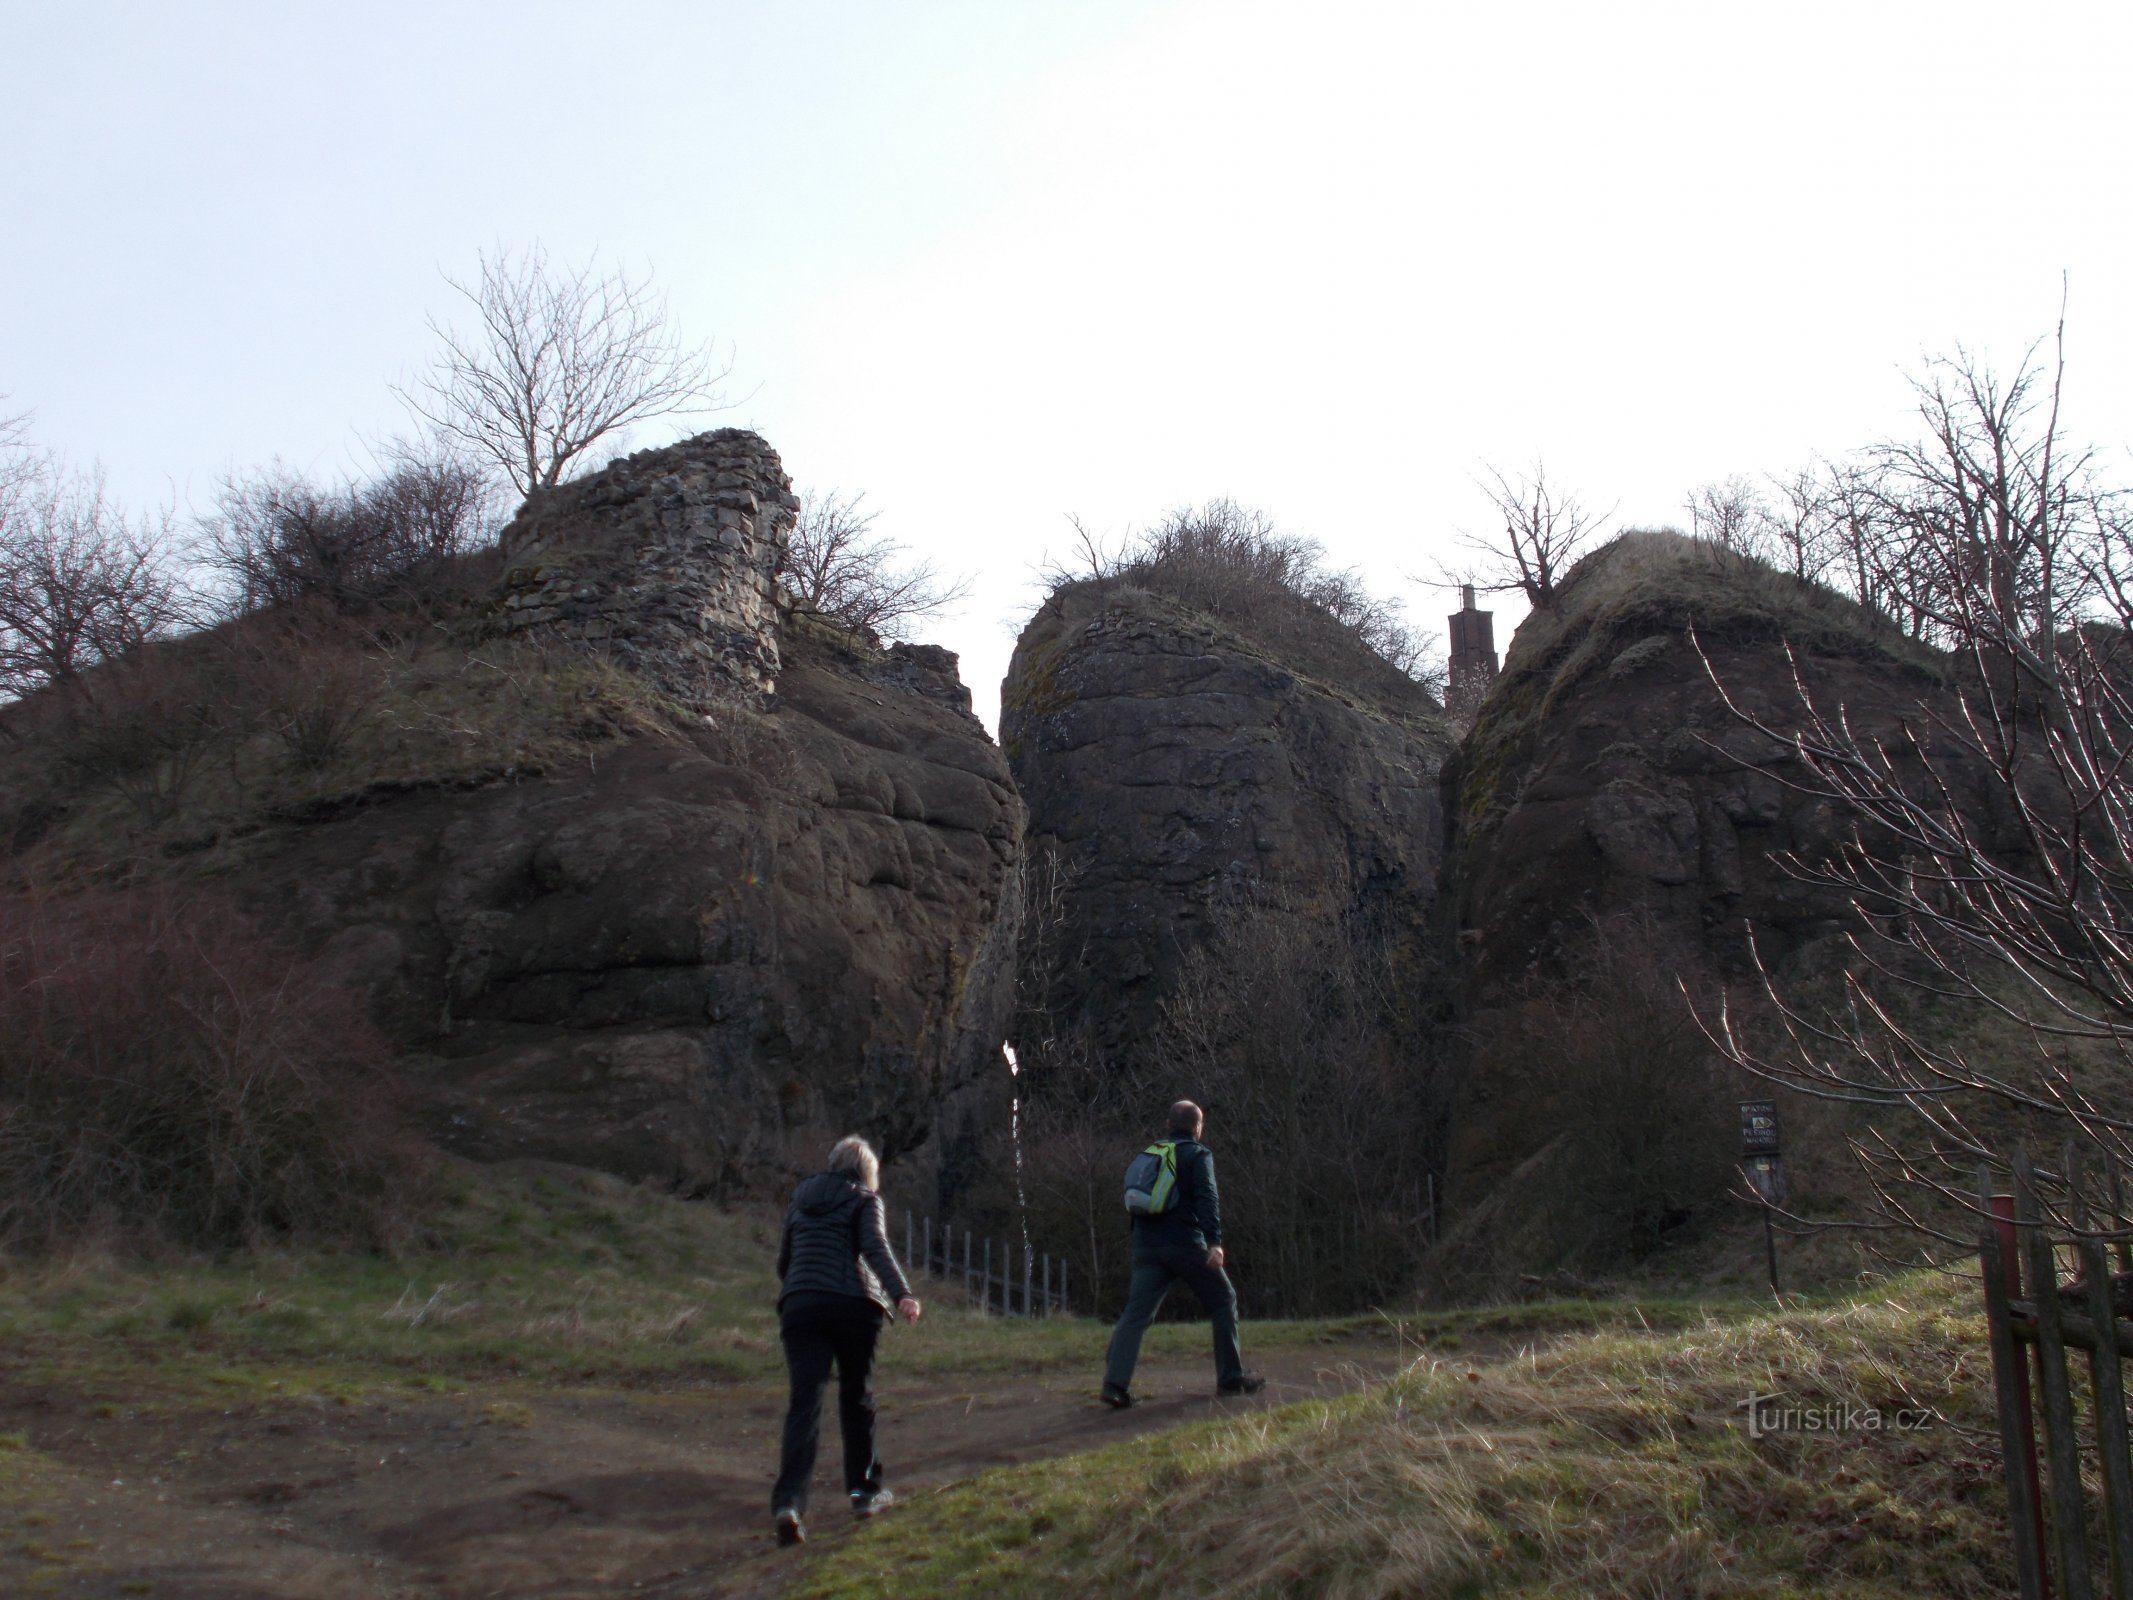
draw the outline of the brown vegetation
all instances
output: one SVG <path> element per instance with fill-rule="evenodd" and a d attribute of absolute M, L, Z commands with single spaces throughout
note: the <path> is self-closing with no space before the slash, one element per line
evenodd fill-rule
<path fill-rule="evenodd" d="M 1075 583 L 1122 584 L 1153 591 L 1227 624 L 1276 656 L 1334 679 L 1366 680 L 1387 667 L 1442 696 L 1444 665 L 1403 621 L 1398 602 L 1372 596 L 1354 572 L 1329 567 L 1322 544 L 1309 537 L 1281 532 L 1265 514 L 1217 499 L 1201 507 L 1179 509 L 1132 540 L 1122 552 L 1108 553 L 1086 531 L 1082 535 L 1082 571 L 1056 565 L 1047 575 L 1054 592 Z"/>
<path fill-rule="evenodd" d="M 273 945 L 238 914 L 205 898 L 139 890 L 70 896 L 16 894 L 0 899 L 0 1243 L 33 1250 L 101 1231 L 127 1242 L 236 1247 L 291 1234 L 378 1243 L 391 1239 L 416 1197 L 421 1159 L 395 1123 L 393 1085 L 384 1049 L 355 1000 Z"/>
<path fill-rule="evenodd" d="M 1044 1042 L 1030 1057 L 1023 1108 L 1024 1182 L 1032 1232 L 1065 1252 L 1095 1305 L 1109 1309 L 1123 1293 L 1128 1237 L 1120 1175 L 1133 1152 L 1160 1133 L 1163 1107 L 1187 1092 L 1207 1109 L 1207 1143 L 1216 1153 L 1226 1242 L 1251 1316 L 1297 1316 L 1361 1310 L 1399 1297 L 1428 1239 L 1431 1173 L 1442 1101 L 1422 1008 L 1429 989 L 1414 951 L 1396 932 L 1357 921 L 1329 923 L 1279 908 L 1239 904 L 1210 908 L 1207 938 L 1187 956 L 1161 1007 L 1152 1067 L 1105 1057 L 1075 1030 L 1048 1034 L 1025 1019 L 1024 1036 Z"/>

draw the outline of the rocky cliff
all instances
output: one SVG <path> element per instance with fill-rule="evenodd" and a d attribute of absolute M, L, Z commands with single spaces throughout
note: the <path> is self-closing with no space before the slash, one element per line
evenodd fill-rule
<path fill-rule="evenodd" d="M 775 600 L 774 580 L 795 501 L 775 453 L 756 435 L 725 430 L 631 458 L 529 501 L 507 533 L 503 576 L 470 604 L 463 638 L 377 616 L 354 624 L 266 615 L 163 647 L 142 683 L 171 701 L 20 707 L 0 788 L 0 834 L 40 853 L 12 864 L 29 881 L 145 873 L 213 885 L 371 1000 L 440 1139 L 469 1155 L 552 1157 L 706 1193 L 768 1181 L 831 1130 L 866 1129 L 892 1154 L 924 1140 L 943 1095 L 998 1050 L 1010 998 L 1023 812 L 1001 753 L 975 718 L 947 651 L 873 644 Z M 77 754 L 123 733 L 131 741 L 96 769 L 38 755 L 40 738 Z M 332 744 L 292 759 L 294 719 L 332 713 Z M 183 731 L 182 765 L 134 724 Z"/>
<path fill-rule="evenodd" d="M 1799 583 L 1753 560 L 1667 532 L 1626 535 L 1581 563 L 1564 585 L 1559 607 L 1526 619 L 1446 781 L 1457 824 L 1449 877 L 1453 916 L 1465 935 L 1469 988 L 1481 991 L 1562 953 L 1595 918 L 1637 913 L 1720 970 L 1741 971 L 1744 923 L 1753 922 L 1768 957 L 1782 961 L 1834 931 L 1847 912 L 1842 898 L 1798 882 L 1779 858 L 1826 856 L 1849 823 L 1826 802 L 1800 790 L 1787 747 L 1752 730 L 1725 704 L 1782 729 L 1800 720 L 1788 644 L 1811 691 L 1826 704 L 1844 704 L 1863 728 L 1894 727 L 1921 699 L 1943 693 L 1945 662 L 1834 592 Z"/>
<path fill-rule="evenodd" d="M 1045 971 L 1029 974 L 1055 1027 L 1081 1029 L 1100 1051 L 1133 1056 L 1145 1051 L 1153 1015 L 1184 953 L 1202 939 L 1211 906 L 1245 898 L 1329 922 L 1361 909 L 1384 910 L 1395 919 L 1423 919 L 1435 896 L 1444 833 L 1439 774 L 1452 746 L 1441 710 L 1421 686 L 1395 671 L 1331 622 L 1276 649 L 1253 636 L 1249 614 L 1221 618 L 1126 581 L 1070 583 L 1054 593 L 1023 630 L 1003 688 L 1002 741 L 1030 814 L 1030 848 L 1050 927 Z"/>
<path fill-rule="evenodd" d="M 1887 733 L 1948 693 L 1945 662 L 1844 598 L 1708 544 L 1654 532 L 1628 535 L 1586 558 L 1564 583 L 1558 605 L 1526 619 L 1445 783 L 1455 823 L 1447 877 L 1447 921 L 1459 931 L 1452 996 L 1461 1046 L 1449 1119 L 1447 1190 L 1475 1245 L 1506 1269 L 1605 1265 L 1728 1214 L 1736 1101 L 1769 1093 L 1723 1065 L 1693 1023 L 1681 985 L 1703 996 L 1751 977 L 1748 926 L 1765 961 L 1794 986 L 1815 984 L 1842 960 L 1849 909 L 1844 896 L 1788 872 L 1784 861 L 1827 859 L 1852 826 L 1849 817 L 1799 784 L 1803 775 L 1785 745 L 1750 728 L 1726 704 L 1781 729 L 1801 720 L 1794 670 L 1822 705 L 1842 705 L 1862 733 Z"/>
<path fill-rule="evenodd" d="M 465 793 L 404 794 L 330 823 L 294 830 L 255 853 L 243 877 L 339 974 L 369 990 L 409 1062 L 447 1145 L 484 1158 L 534 1154 L 670 1182 L 690 1192 L 746 1185 L 785 1155 L 777 1139 L 788 1128 L 865 1127 L 892 1153 L 923 1140 L 941 1097 L 999 1047 L 1010 990 L 1020 812 L 999 753 L 964 709 L 950 659 L 908 649 L 883 657 L 787 618 L 775 712 L 735 710 L 601 752 L 584 770 Z"/>

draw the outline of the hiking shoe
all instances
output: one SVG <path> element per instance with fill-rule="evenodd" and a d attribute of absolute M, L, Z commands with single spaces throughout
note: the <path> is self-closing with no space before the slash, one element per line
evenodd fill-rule
<path fill-rule="evenodd" d="M 1265 1388 L 1266 1378 L 1256 1374 L 1243 1374 L 1236 1377 L 1221 1380 L 1218 1384 L 1218 1394 L 1225 1396 L 1254 1394 Z"/>
<path fill-rule="evenodd" d="M 850 1496 L 854 1517 L 862 1519 L 870 1517 L 894 1504 L 895 1498 L 892 1491 L 885 1486 L 869 1491 L 855 1491 Z"/>
<path fill-rule="evenodd" d="M 1108 1382 L 1102 1385 L 1101 1396 L 1102 1402 L 1113 1409 L 1122 1410 L 1132 1407 L 1136 1402 L 1130 1392 L 1123 1386 Z"/>
<path fill-rule="evenodd" d="M 800 1512 L 791 1507 L 784 1507 L 774 1513 L 774 1527 L 776 1542 L 780 1547 L 788 1547 L 804 1542 L 806 1535 Z"/>

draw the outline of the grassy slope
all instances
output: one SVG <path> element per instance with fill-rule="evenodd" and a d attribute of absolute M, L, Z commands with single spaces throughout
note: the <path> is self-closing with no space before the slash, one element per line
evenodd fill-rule
<path fill-rule="evenodd" d="M 2007 1592 L 2003 1508 L 1993 1450 L 1975 1430 L 1989 1427 L 1989 1371 L 1966 1283 L 1925 1276 L 1836 1308 L 1706 1318 L 1672 1333 L 1601 1331 L 1497 1366 L 1424 1357 L 1376 1391 L 1200 1425 L 1062 1461 L 996 1471 L 931 1495 L 865 1529 L 796 1589 L 800 1595 L 923 1594 L 1717 1596 L 1981 1596 Z M 1803 1404 L 1935 1408 L 1939 1420 L 1917 1432 L 1785 1433 L 1751 1442 L 1740 1423 L 1745 1398 L 1777 1392 Z"/>
<path fill-rule="evenodd" d="M 777 1213 L 768 1209 L 728 1213 L 578 1169 L 528 1165 L 456 1169 L 428 1240 L 396 1257 L 289 1253 L 137 1264 L 86 1254 L 63 1262 L 0 1264 L 0 1375 L 130 1406 L 226 1403 L 230 1397 L 353 1396 L 385 1389 L 477 1389 L 511 1393 L 542 1386 L 646 1386 L 709 1381 L 782 1382 L 773 1308 Z M 920 1284 L 930 1311 L 918 1328 L 895 1330 L 883 1356 L 890 1371 L 914 1375 L 1085 1368 L 1095 1379 L 1108 1329 L 1084 1317 L 1010 1322 L 960 1307 L 946 1286 Z M 1254 1325 L 1255 1344 L 1317 1344 L 1379 1329 L 1379 1318 Z M 1157 1355 L 1202 1352 L 1205 1327 L 1170 1324 L 1152 1330 L 1149 1349 Z"/>
<path fill-rule="evenodd" d="M 1889 1295 L 1775 1315 L 1677 1302 L 1505 1307 L 1407 1318 L 1252 1324 L 1252 1346 L 1336 1344 L 1376 1330 L 1421 1352 L 1402 1376 L 1367 1393 L 1186 1427 L 1102 1451 L 988 1474 L 914 1499 L 802 1571 L 801 1594 L 982 1593 L 1891 1595 L 2000 1593 L 2005 1583 L 1992 1450 L 1951 1424 L 1986 1426 L 1986 1366 L 1966 1284 L 1924 1277 Z M 0 1265 L 0 1377 L 87 1396 L 115 1411 L 430 1390 L 470 1393 L 502 1421 L 557 1390 L 729 1383 L 774 1394 L 782 1379 L 770 1304 L 773 1212 L 726 1213 L 569 1168 L 461 1169 L 430 1241 L 398 1258 L 290 1255 L 129 1265 L 85 1255 L 68 1262 Z M 1085 1318 L 1009 1322 L 957 1309 L 937 1287 L 927 1319 L 884 1350 L 888 1372 L 916 1379 L 1098 1367 L 1107 1329 Z M 1935 1407 L 1946 1421 L 1917 1434 L 1787 1435 L 1751 1443 L 1739 1427 L 1741 1400 L 1779 1391 L 1797 1401 Z M 1205 1328 L 1173 1323 L 1152 1330 L 1152 1355 L 1200 1355 Z M 0 1493 L 37 1466 L 19 1440 L 0 1439 Z M 1568 1334 L 1550 1348 L 1505 1360 L 1471 1354 Z"/>

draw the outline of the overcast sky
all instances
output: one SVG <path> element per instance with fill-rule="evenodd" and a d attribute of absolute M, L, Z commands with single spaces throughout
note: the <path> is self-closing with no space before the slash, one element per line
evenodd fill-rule
<path fill-rule="evenodd" d="M 327 477 L 361 469 L 364 441 L 407 426 L 388 386 L 427 356 L 426 324 L 484 247 L 543 245 L 655 272 L 682 327 L 732 350 L 731 408 L 700 423 L 761 430 L 800 486 L 865 492 L 883 530 L 976 582 L 968 603 L 924 632 L 957 651 L 986 721 L 1040 564 L 1068 547 L 1068 517 L 1119 534 L 1180 505 L 1228 495 L 1319 541 L 1441 632 L 1446 596 L 1420 582 L 1490 523 L 1474 474 L 1544 456 L 1551 476 L 1627 524 L 1678 522 L 1688 488 L 1733 473 L 1784 469 L 1906 428 L 1905 374 L 1961 343 L 2008 367 L 2053 324 L 2067 275 L 2074 430 L 2114 449 L 2133 441 L 2132 7 L 2120 4 L 1448 5 L 1222 0 L 703 0 L 694 4 L 136 4 L 0 0 L 0 411 L 31 408 L 40 442 L 102 464 L 128 500 L 206 509 L 220 476 L 277 458 Z"/>

